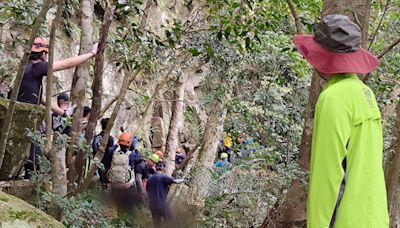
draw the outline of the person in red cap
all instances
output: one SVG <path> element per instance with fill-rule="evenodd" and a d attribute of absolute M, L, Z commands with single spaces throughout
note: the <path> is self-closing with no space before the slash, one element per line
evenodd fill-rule
<path fill-rule="evenodd" d="M 357 74 L 365 74 L 373 71 L 377 66 L 379 62 L 377 58 L 367 51 L 361 48 L 361 29 L 347 17 L 342 15 L 330 15 L 323 18 L 316 27 L 314 36 L 308 35 L 297 35 L 294 39 L 295 46 L 300 53 L 317 71 L 321 77 L 327 81 L 318 99 L 315 110 L 310 169 L 310 182 L 307 209 L 307 228 L 338 227 L 384 228 L 389 227 L 389 223 L 384 175 L 382 165 L 382 132 L 380 112 L 373 91 L 358 78 Z"/>
<path fill-rule="evenodd" d="M 47 55 L 49 51 L 49 46 L 46 40 L 41 37 L 37 37 L 34 41 L 28 63 L 25 67 L 25 69 L 18 96 L 17 101 L 34 104 L 45 104 L 45 98 L 46 97 L 42 96 L 43 90 L 42 83 L 43 77 L 47 75 Z M 53 67 L 54 72 L 69 69 L 79 65 L 93 57 L 97 54 L 97 43 L 92 48 L 91 52 L 77 56 L 54 62 Z M 52 105 L 52 111 L 60 115 L 64 115 L 64 116 L 72 114 L 72 110 L 61 109 L 58 105 Z"/>

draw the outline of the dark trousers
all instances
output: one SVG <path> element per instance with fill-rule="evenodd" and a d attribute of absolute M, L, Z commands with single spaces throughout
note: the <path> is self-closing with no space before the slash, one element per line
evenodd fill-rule
<path fill-rule="evenodd" d="M 39 157 L 42 155 L 40 147 L 36 145 L 33 143 L 31 143 L 30 152 L 28 161 L 24 164 L 25 174 L 24 179 L 30 179 L 32 175 L 32 172 L 39 170 Z"/>
<path fill-rule="evenodd" d="M 150 208 L 152 214 L 153 222 L 153 227 L 155 228 L 159 228 L 164 226 L 167 224 L 172 220 L 172 215 L 169 208 L 167 207 L 163 208 Z"/>
<path fill-rule="evenodd" d="M 133 209 L 135 206 L 136 190 L 132 185 L 130 188 L 126 189 L 111 188 L 111 195 L 117 207 L 118 214 L 126 214 L 130 215 L 133 213 Z"/>

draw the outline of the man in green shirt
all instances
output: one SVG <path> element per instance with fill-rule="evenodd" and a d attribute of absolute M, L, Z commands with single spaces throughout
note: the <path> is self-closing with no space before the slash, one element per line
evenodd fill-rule
<path fill-rule="evenodd" d="M 323 18 L 316 28 L 314 36 L 306 35 L 297 35 L 294 40 L 297 49 L 310 64 L 315 67 L 320 76 L 327 81 L 318 99 L 315 110 L 310 171 L 310 187 L 308 196 L 307 215 L 307 228 L 325 228 L 329 227 L 342 228 L 385 228 L 389 227 L 386 192 L 382 164 L 382 132 L 380 112 L 374 94 L 371 89 L 358 79 L 357 74 L 365 74 L 374 70 L 379 62 L 377 58 L 367 51 L 361 48 L 361 29 L 347 17 L 342 15 L 330 15 Z"/>

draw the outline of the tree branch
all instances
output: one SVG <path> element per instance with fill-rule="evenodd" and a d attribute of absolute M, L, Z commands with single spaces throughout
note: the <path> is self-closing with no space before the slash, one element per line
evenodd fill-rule
<path fill-rule="evenodd" d="M 390 51 L 397 45 L 400 43 L 400 38 L 396 40 L 384 49 L 377 57 L 379 59 L 383 58 L 384 56 L 385 55 Z"/>
<path fill-rule="evenodd" d="M 287 0 L 287 2 L 289 6 L 291 12 L 295 21 L 296 30 L 297 34 L 303 34 L 302 30 L 302 26 L 301 23 L 300 18 L 293 2 L 291 1 L 293 0 Z"/>
<path fill-rule="evenodd" d="M 382 25 L 383 20 L 389 7 L 390 1 L 391 0 L 387 0 L 387 2 L 385 6 L 384 11 L 380 20 L 376 29 L 370 42 L 370 44 L 368 48 L 368 50 L 370 50 L 374 41 L 375 41 L 375 39 Z"/>
<path fill-rule="evenodd" d="M 92 141 L 97 123 L 98 115 L 101 108 L 102 96 L 103 73 L 104 61 L 104 53 L 106 46 L 107 39 L 114 13 L 113 1 L 106 0 L 107 8 L 103 20 L 102 26 L 100 30 L 100 40 L 98 46 L 98 52 L 95 58 L 94 74 L 94 78 L 92 86 L 93 97 L 92 101 L 91 114 L 89 118 L 89 122 L 86 129 L 85 134 L 85 138 L 88 142 Z M 77 157 L 77 164 L 79 169 L 77 169 L 78 173 L 78 184 L 81 181 L 83 173 L 83 152 L 79 150 Z"/>
<path fill-rule="evenodd" d="M 108 110 L 118 99 L 118 95 L 116 96 L 111 100 L 100 110 L 99 114 L 98 119 L 101 119 Z M 129 81 L 129 85 L 134 81 L 136 77 L 132 77 Z M 128 85 L 128 89 L 129 91 L 129 87 Z"/>
<path fill-rule="evenodd" d="M 62 0 L 58 0 L 56 16 L 52 23 L 51 27 L 50 36 L 49 47 L 48 66 L 47 70 L 46 93 L 46 106 L 45 119 L 46 127 L 45 134 L 46 140 L 45 149 L 45 153 L 48 153 L 51 149 L 52 145 L 51 140 L 52 131 L 51 110 L 52 85 L 54 77 L 53 70 L 54 54 L 54 50 L 56 35 L 56 31 L 61 18 L 63 2 Z"/>
<path fill-rule="evenodd" d="M 113 112 L 110 117 L 109 122 L 104 132 L 104 135 L 99 149 L 96 154 L 95 158 L 92 160 L 99 162 L 101 161 L 104 155 L 108 140 L 110 136 L 110 132 L 114 124 L 114 122 L 118 114 L 125 96 L 128 88 L 129 86 L 130 75 L 126 74 L 124 77 L 122 85 L 118 97 L 117 102 L 114 108 Z M 85 178 L 83 182 L 75 193 L 81 193 L 85 191 L 89 185 L 93 176 L 95 174 L 97 167 L 94 163 L 93 161 L 90 166 L 88 174 Z M 137 77 L 142 71 L 142 67 L 140 67 L 132 77 L 133 78 Z"/>
<path fill-rule="evenodd" d="M 397 45 L 400 43 L 400 39 L 398 39 L 396 40 L 388 46 L 385 48 L 383 50 L 377 57 L 379 59 L 381 59 L 390 51 Z M 366 83 L 371 77 L 371 73 L 369 73 L 364 77 L 363 82 Z"/>

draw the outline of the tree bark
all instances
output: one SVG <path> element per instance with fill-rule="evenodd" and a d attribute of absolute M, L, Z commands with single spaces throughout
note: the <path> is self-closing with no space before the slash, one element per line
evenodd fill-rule
<path fill-rule="evenodd" d="M 47 76 L 46 95 L 46 140 L 47 138 L 45 151 L 51 163 L 51 174 L 53 189 L 53 193 L 58 194 L 62 196 L 66 196 L 67 192 L 67 179 L 65 155 L 65 145 L 56 145 L 56 134 L 54 137 L 53 144 L 51 141 L 52 128 L 51 113 L 51 109 L 52 85 L 54 76 L 53 73 L 54 49 L 54 45 L 56 36 L 56 31 L 60 22 L 63 8 L 63 4 L 64 0 L 58 0 L 57 7 L 57 11 L 56 16 L 52 23 L 50 35 L 49 50 L 49 56 Z"/>
<path fill-rule="evenodd" d="M 192 177 L 190 185 L 191 188 L 190 193 L 191 191 L 190 203 L 195 206 L 201 208 L 204 206 L 204 198 L 208 188 L 209 182 L 212 178 L 209 169 L 213 167 L 214 162 L 218 147 L 218 141 L 223 131 L 223 126 L 227 112 L 222 102 L 218 102 L 213 106 L 210 114 L 208 118 L 204 134 L 202 145 L 198 155 L 197 161 L 192 170 L 193 170 Z"/>
<path fill-rule="evenodd" d="M 296 30 L 297 34 L 301 34 L 303 33 L 302 30 L 302 26 L 301 21 L 294 4 L 292 0 L 287 0 L 288 5 L 293 16 L 295 22 Z"/>
<path fill-rule="evenodd" d="M 400 227 L 400 145 L 399 141 L 400 137 L 400 101 L 396 107 L 396 119 L 395 124 L 392 129 L 392 140 L 391 145 L 393 145 L 394 151 L 393 153 L 390 150 L 385 172 L 387 193 L 389 207 L 390 223 L 392 228 Z"/>
<path fill-rule="evenodd" d="M 70 145 L 75 145 L 77 138 L 80 134 L 79 129 L 80 123 L 80 119 L 83 114 L 87 81 L 89 77 L 89 72 L 90 62 L 86 61 L 78 66 L 75 71 L 71 88 L 71 97 L 72 103 L 77 105 L 77 106 L 73 115 L 73 120 L 70 134 L 71 138 Z M 93 6 L 90 0 L 80 0 L 81 10 L 81 20 L 80 22 L 81 26 L 81 30 L 80 47 L 79 54 L 82 54 L 90 52 L 93 44 L 93 31 L 92 26 L 93 10 Z M 83 152 L 79 150 L 76 159 L 73 158 L 74 151 L 72 146 L 67 149 L 67 162 L 69 169 L 69 173 L 68 178 L 71 184 L 76 178 L 77 174 L 84 172 L 82 168 L 84 164 Z M 81 178 L 81 175 L 77 176 Z M 80 181 L 78 177 L 78 183 Z"/>
<path fill-rule="evenodd" d="M 58 194 L 62 196 L 66 196 L 68 191 L 67 171 L 66 164 L 65 159 L 66 161 L 66 146 L 64 145 L 57 145 L 56 140 L 57 136 L 54 136 L 54 139 L 52 147 L 50 151 L 50 153 L 48 153 L 48 157 L 51 162 L 51 177 L 53 189 L 53 194 Z"/>
<path fill-rule="evenodd" d="M 100 39 L 98 47 L 98 51 L 95 59 L 94 74 L 94 79 L 92 87 L 93 96 L 91 109 L 91 113 L 85 134 L 85 137 L 88 142 L 92 141 L 97 123 L 98 116 L 101 109 L 102 97 L 103 72 L 104 64 L 104 53 L 106 45 L 108 34 L 113 17 L 114 11 L 113 5 L 113 1 L 106 1 L 106 11 L 104 16 L 102 25 L 100 31 Z M 84 172 L 78 172 L 78 179 L 80 180 Z M 78 170 L 84 170 L 81 166 Z"/>
<path fill-rule="evenodd" d="M 45 120 L 46 126 L 45 135 L 46 137 L 45 152 L 51 151 L 52 142 L 51 144 L 52 128 L 51 111 L 52 91 L 52 87 L 54 76 L 53 72 L 54 52 L 54 48 L 56 36 L 56 31 L 61 18 L 63 2 L 62 0 L 58 0 L 57 5 L 57 9 L 56 16 L 53 21 L 51 26 L 49 46 L 48 65 L 47 71 L 46 90 L 46 101 Z"/>
<path fill-rule="evenodd" d="M 10 99 L 6 115 L 4 119 L 3 129 L 2 129 L 0 141 L 0 168 L 1 168 L 3 161 L 7 143 L 8 136 L 10 131 L 12 120 L 16 102 L 19 92 L 20 87 L 23 77 L 24 70 L 29 58 L 31 48 L 41 25 L 45 18 L 46 18 L 46 14 L 50 6 L 51 0 L 45 0 L 39 13 L 35 21 L 29 40 L 26 45 L 24 50 L 24 54 L 20 61 L 16 77 L 14 81 L 13 88 Z"/>
<path fill-rule="evenodd" d="M 183 123 L 184 119 L 184 109 L 185 105 L 184 102 L 185 86 L 186 76 L 182 75 L 175 81 L 175 93 L 174 97 L 175 101 L 173 103 L 172 108 L 172 112 L 166 144 L 165 155 L 166 170 L 165 171 L 167 175 L 171 176 L 175 168 L 175 156 L 179 141 L 179 131 L 180 127 Z"/>
<path fill-rule="evenodd" d="M 306 220 L 307 186 L 301 180 L 297 179 L 293 181 L 288 190 L 287 196 L 285 200 L 281 205 L 277 204 L 278 208 L 271 209 L 270 213 L 266 217 L 265 221 L 262 227 L 292 227 L 305 226 Z M 349 16 L 350 19 L 361 27 L 362 33 L 362 46 L 365 47 L 368 33 L 368 24 L 369 18 L 370 0 L 355 0 L 351 1 L 345 0 L 324 0 L 321 16 L 323 17 L 332 14 L 341 14 Z M 306 172 L 309 170 L 312 138 L 312 130 L 314 111 L 315 107 L 323 82 L 316 71 L 314 70 L 311 84 L 309 88 L 309 94 L 308 103 L 306 107 L 305 119 L 300 148 L 299 153 L 299 158 L 298 163 L 302 171 Z"/>

